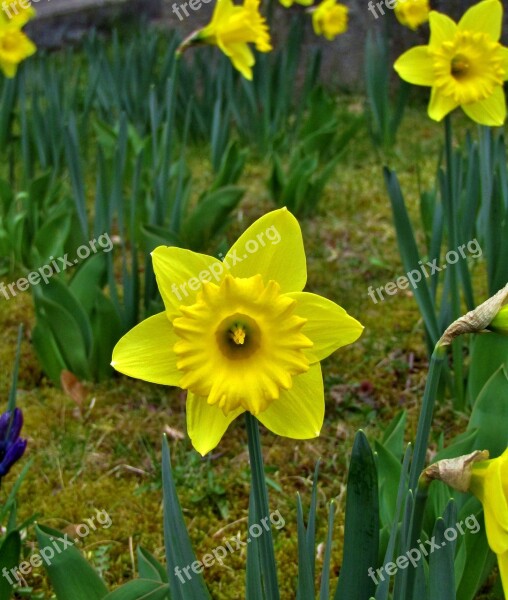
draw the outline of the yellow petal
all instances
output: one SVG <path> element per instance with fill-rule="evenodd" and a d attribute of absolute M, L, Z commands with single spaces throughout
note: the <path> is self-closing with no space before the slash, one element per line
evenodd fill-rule
<path fill-rule="evenodd" d="M 502 126 L 506 119 L 506 102 L 503 88 L 500 86 L 495 88 L 493 94 L 489 97 L 481 101 L 475 103 L 462 105 L 464 112 L 473 120 L 481 125 L 492 126 Z"/>
<path fill-rule="evenodd" d="M 497 0 L 484 0 L 468 9 L 459 22 L 458 27 L 461 31 L 483 32 L 489 34 L 492 38 L 494 42 L 500 39 L 502 27 L 502 17 L 503 11 L 501 2 Z"/>
<path fill-rule="evenodd" d="M 254 55 L 247 43 L 240 43 L 225 45 L 219 42 L 219 47 L 231 60 L 234 66 L 247 80 L 251 81 L 253 78 L 252 68 L 255 63 Z"/>
<path fill-rule="evenodd" d="M 188 391 L 187 400 L 187 427 L 189 436 L 195 449 L 203 456 L 215 448 L 218 444 L 232 421 L 245 411 L 240 407 L 233 411 L 226 417 L 220 408 L 208 404 L 206 398 L 197 396 Z"/>
<path fill-rule="evenodd" d="M 259 421 L 275 434 L 295 439 L 310 439 L 318 436 L 322 427 L 324 416 L 324 396 L 323 381 L 319 363 L 311 366 L 308 372 L 293 378 L 293 387 L 286 391 L 281 391 L 280 397 L 265 410 L 257 415 Z"/>
<path fill-rule="evenodd" d="M 178 339 L 168 318 L 166 313 L 160 313 L 145 320 L 131 330 L 119 340 L 113 351 L 112 366 L 118 371 L 128 376 L 163 385 L 177 386 L 182 375 L 176 367 L 176 356 L 172 349 Z"/>
<path fill-rule="evenodd" d="M 428 51 L 428 46 L 417 46 L 404 53 L 394 64 L 394 68 L 402 79 L 414 85 L 428 86 L 432 86 L 434 82 L 434 71 L 432 59 Z"/>
<path fill-rule="evenodd" d="M 473 466 L 471 479 L 470 490 L 482 503 L 484 510 L 486 532 L 489 545 L 495 554 L 503 554 L 508 551 L 508 500 L 504 488 L 508 471 L 507 453 L 505 452 L 502 457 L 486 461 Z"/>
<path fill-rule="evenodd" d="M 302 290 L 305 286 L 307 275 L 305 254 L 300 226 L 297 220 L 285 207 L 266 214 L 250 226 L 240 237 L 227 254 L 225 261 L 228 265 L 233 276 L 245 278 L 260 273 L 266 285 L 269 280 L 274 280 L 280 285 L 282 293 Z"/>
<path fill-rule="evenodd" d="M 227 270 L 221 261 L 213 257 L 193 252 L 189 250 L 173 247 L 160 246 L 152 252 L 153 266 L 159 288 L 166 310 L 168 317 L 171 321 L 180 314 L 178 309 L 182 305 L 188 306 L 195 303 L 197 293 L 201 290 L 203 281 L 209 281 L 220 284 Z"/>
<path fill-rule="evenodd" d="M 449 96 L 445 96 L 439 92 L 436 88 L 432 88 L 431 97 L 428 109 L 428 113 L 431 119 L 438 121 L 440 121 L 460 104 Z"/>
<path fill-rule="evenodd" d="M 508 598 L 508 552 L 497 555 L 499 569 L 501 577 L 503 589 L 504 594 L 505 598 Z"/>
<path fill-rule="evenodd" d="M 430 32 L 431 30 L 429 45 L 431 49 L 440 47 L 442 43 L 453 39 L 457 30 L 457 24 L 448 16 L 436 11 L 430 11 L 429 16 Z"/>
<path fill-rule="evenodd" d="M 315 294 L 303 292 L 294 292 L 286 295 L 297 301 L 294 314 L 308 320 L 300 332 L 306 336 L 313 342 L 314 346 L 305 352 L 312 357 L 312 362 L 321 361 L 337 349 L 341 347 L 352 343 L 359 338 L 364 328 L 357 320 L 350 316 L 342 307 L 327 299 Z"/>

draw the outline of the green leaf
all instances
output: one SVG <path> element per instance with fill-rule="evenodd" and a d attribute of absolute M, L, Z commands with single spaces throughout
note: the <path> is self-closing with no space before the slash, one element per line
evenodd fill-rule
<path fill-rule="evenodd" d="M 220 189 L 208 193 L 201 199 L 196 207 L 187 217 L 182 224 L 181 233 L 182 239 L 188 248 L 195 250 L 200 250 L 206 247 L 209 241 L 224 227 L 230 214 L 236 207 L 245 193 L 243 188 L 232 186 L 227 186 Z"/>
<path fill-rule="evenodd" d="M 368 575 L 368 570 L 376 565 L 378 560 L 379 532 L 379 509 L 377 472 L 373 454 L 364 433 L 360 430 L 355 437 L 350 464 L 347 486 L 343 562 L 335 595 L 335 600 L 351 599 L 358 600 L 368 600 L 375 592 L 375 583 Z"/>
<path fill-rule="evenodd" d="M 312 570 L 312 566 L 314 558 L 314 550 L 310 556 L 307 541 L 307 534 L 303 518 L 303 511 L 300 494 L 297 494 L 297 520 L 298 542 L 298 577 L 297 600 L 304 600 L 312 598 L 315 596 L 313 575 Z"/>
<path fill-rule="evenodd" d="M 392 420 L 386 429 L 383 434 L 382 443 L 383 447 L 394 455 L 398 459 L 402 457 L 404 453 L 404 436 L 407 419 L 407 414 L 405 410 L 398 413 Z"/>
<path fill-rule="evenodd" d="M 475 403 L 485 385 L 497 369 L 504 364 L 508 370 L 508 337 L 500 334 L 491 332 L 487 335 L 475 335 L 472 341 L 471 358 L 471 364 L 468 379 L 468 394 L 471 405 Z"/>
<path fill-rule="evenodd" d="M 481 512 L 477 517 L 480 527 L 480 531 L 473 534 L 472 532 L 465 535 L 463 539 L 463 543 L 465 547 L 465 564 L 458 583 L 457 590 L 457 597 L 461 600 L 473 600 L 477 595 L 478 591 L 496 563 L 496 556 L 490 549 L 487 538 L 483 533 L 485 529 Z"/>
<path fill-rule="evenodd" d="M 138 569 L 140 579 L 149 579 L 153 581 L 158 581 L 164 583 L 168 582 L 166 570 L 157 560 L 152 554 L 142 547 L 140 545 L 137 549 Z"/>
<path fill-rule="evenodd" d="M 58 531 L 42 525 L 36 525 L 35 529 L 39 545 L 39 550 L 43 565 L 47 572 L 54 591 L 58 600 L 101 600 L 107 595 L 108 591 L 102 580 L 96 572 L 84 558 L 78 549 L 73 545 L 69 546 L 69 540 L 67 536 Z"/>
<path fill-rule="evenodd" d="M 190 567 L 197 561 L 189 536 L 177 495 L 172 473 L 169 446 L 165 435 L 163 441 L 162 464 L 162 473 L 164 496 L 164 534 L 166 554 L 167 571 L 172 600 L 210 600 L 210 596 L 206 588 L 202 575 L 193 571 L 190 579 L 182 573 L 182 569 Z"/>
<path fill-rule="evenodd" d="M 399 249 L 404 268 L 408 274 L 416 270 L 421 277 L 413 291 L 427 330 L 432 341 L 432 345 L 436 344 L 440 336 L 440 332 L 435 307 L 426 281 L 417 267 L 421 258 L 416 243 L 412 227 L 397 176 L 394 172 L 385 167 L 384 172 L 386 185 L 391 202 Z M 412 279 L 416 281 L 416 274 Z"/>
<path fill-rule="evenodd" d="M 474 405 L 467 429 L 469 430 L 478 429 L 476 443 L 480 449 L 487 449 L 492 457 L 500 456 L 508 445 L 508 430 L 506 426 L 508 419 L 508 380 L 507 369 L 501 365 L 486 383 L 479 395 Z"/>
<path fill-rule="evenodd" d="M 0 548 L 0 571 L 3 572 L 5 570 L 9 571 L 17 569 L 20 560 L 21 548 L 21 539 L 18 531 L 14 530 L 9 533 L 4 540 Z M 11 572 L 10 578 L 12 585 L 9 581 L 8 577 L 4 575 L 0 578 L 0 600 L 7 600 L 11 597 L 13 584 L 19 581 Z"/>
<path fill-rule="evenodd" d="M 145 579 L 139 579 L 130 582 L 111 592 L 104 597 L 104 600 L 167 600 L 170 598 L 169 593 L 169 586 L 158 581 L 153 581 Z"/>
<path fill-rule="evenodd" d="M 433 532 L 433 538 L 439 549 L 431 552 L 429 558 L 429 591 L 431 600 L 456 600 L 454 568 L 454 561 L 456 540 L 448 540 L 444 533 L 450 528 L 457 532 L 454 528 L 456 524 L 456 509 L 454 500 L 450 500 L 444 514 L 443 518 L 437 519 Z"/>

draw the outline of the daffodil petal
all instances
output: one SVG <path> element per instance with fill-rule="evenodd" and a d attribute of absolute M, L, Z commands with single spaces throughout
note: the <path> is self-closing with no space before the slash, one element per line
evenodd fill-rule
<path fill-rule="evenodd" d="M 450 17 L 436 11 L 431 11 L 429 14 L 429 18 L 430 32 L 431 30 L 429 45 L 430 49 L 439 48 L 443 42 L 448 41 L 454 37 L 458 26 Z"/>
<path fill-rule="evenodd" d="M 501 577 L 503 589 L 504 594 L 505 598 L 508 598 L 508 552 L 497 555 L 499 569 Z"/>
<path fill-rule="evenodd" d="M 215 448 L 218 444 L 232 421 L 245 411 L 240 407 L 225 416 L 222 410 L 215 405 L 209 405 L 205 397 L 196 396 L 194 393 L 188 392 L 186 409 L 188 434 L 195 449 L 203 456 Z"/>
<path fill-rule="evenodd" d="M 310 339 L 314 345 L 307 351 L 307 355 L 312 355 L 312 362 L 321 361 L 339 348 L 352 343 L 359 338 L 364 328 L 357 320 L 350 316 L 342 307 L 327 299 L 315 294 L 304 292 L 295 292 L 286 295 L 297 301 L 294 314 L 308 320 L 302 329 L 302 333 Z"/>
<path fill-rule="evenodd" d="M 280 285 L 282 293 L 302 290 L 305 286 L 307 275 L 305 255 L 301 231 L 298 221 L 285 207 L 266 214 L 251 225 L 240 237 L 228 253 L 225 259 L 231 274 L 235 277 L 247 278 L 257 273 L 261 274 L 266 285 L 269 280 L 274 280 Z"/>
<path fill-rule="evenodd" d="M 323 382 L 320 365 L 318 363 L 311 366 L 308 372 L 293 378 L 293 387 L 286 391 L 281 391 L 279 399 L 275 400 L 267 409 L 257 415 L 259 421 L 275 434 L 294 439 L 310 439 L 319 436 L 324 417 L 324 393 Z"/>
<path fill-rule="evenodd" d="M 432 88 L 431 97 L 428 109 L 428 113 L 431 119 L 438 121 L 440 121 L 453 110 L 459 106 L 458 102 L 452 98 L 441 93 L 436 88 Z"/>
<path fill-rule="evenodd" d="M 492 95 L 485 99 L 471 104 L 466 104 L 462 105 L 464 112 L 473 120 L 481 125 L 490 126 L 502 126 L 506 118 L 506 102 L 503 88 L 500 86 L 495 88 Z"/>
<path fill-rule="evenodd" d="M 246 43 L 241 43 L 225 45 L 219 42 L 219 47 L 231 60 L 233 65 L 247 80 L 251 81 L 253 78 L 252 68 L 255 63 L 254 55 L 252 51 Z"/>
<path fill-rule="evenodd" d="M 394 68 L 402 79 L 414 85 L 429 86 L 433 86 L 435 77 L 432 59 L 428 51 L 428 46 L 418 46 L 409 50 L 399 57 L 395 63 Z"/>
<path fill-rule="evenodd" d="M 118 371 L 128 376 L 163 385 L 177 386 L 182 375 L 176 367 L 176 356 L 172 349 L 178 339 L 165 312 L 163 312 L 149 318 L 139 324 L 122 337 L 114 348 L 111 365 Z"/>
<path fill-rule="evenodd" d="M 467 10 L 461 19 L 458 24 L 458 29 L 464 31 L 488 33 L 492 37 L 493 41 L 499 41 L 502 29 L 502 4 L 497 0 L 483 0 Z"/>
<path fill-rule="evenodd" d="M 215 283 L 220 283 L 225 275 L 227 269 L 219 259 L 184 249 L 173 247 L 160 246 L 152 252 L 153 266 L 157 281 L 158 287 L 164 303 L 168 317 L 171 321 L 180 314 L 179 307 L 182 305 L 189 306 L 195 303 L 197 294 L 201 290 L 203 281 L 211 281 Z"/>
<path fill-rule="evenodd" d="M 484 508 L 485 524 L 489 545 L 496 554 L 503 554 L 508 551 L 508 501 L 504 489 L 508 468 L 506 452 L 502 456 L 473 466 L 470 489 L 481 502 Z"/>

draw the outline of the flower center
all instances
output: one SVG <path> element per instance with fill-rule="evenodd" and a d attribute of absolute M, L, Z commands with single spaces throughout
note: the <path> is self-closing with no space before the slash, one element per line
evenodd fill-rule
<path fill-rule="evenodd" d="M 300 331 L 307 321 L 295 315 L 296 301 L 280 292 L 280 286 L 272 280 L 265 286 L 260 275 L 249 278 L 234 278 L 228 275 L 219 286 L 205 281 L 193 305 L 180 307 L 182 316 L 173 321 L 174 330 L 180 339 L 173 348 L 177 356 L 177 368 L 183 373 L 179 385 L 197 395 L 210 404 L 217 404 L 226 415 L 241 406 L 255 415 L 264 410 L 280 396 L 280 390 L 290 389 L 292 383 L 292 377 L 308 371 L 309 361 L 304 351 L 312 346 L 312 342 Z"/>
<path fill-rule="evenodd" d="M 467 58 L 463 56 L 459 55 L 452 59 L 451 64 L 451 72 L 452 76 L 459 80 L 462 78 L 467 76 L 470 68 L 470 64 Z"/>
<path fill-rule="evenodd" d="M 499 43 L 493 41 L 489 35 L 481 32 L 458 31 L 453 40 L 443 42 L 439 48 L 432 50 L 435 76 L 436 76 L 436 86 L 443 95 L 450 97 L 459 104 L 467 104 L 484 100 L 492 95 L 496 87 L 503 85 L 506 73 L 503 49 Z"/>

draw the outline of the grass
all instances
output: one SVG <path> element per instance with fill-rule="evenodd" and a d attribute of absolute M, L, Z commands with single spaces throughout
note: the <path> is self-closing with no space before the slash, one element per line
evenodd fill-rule
<path fill-rule="evenodd" d="M 169 435 L 176 481 L 181 502 L 198 559 L 226 540 L 238 535 L 245 540 L 249 483 L 249 471 L 245 431 L 242 419 L 234 422 L 215 452 L 202 460 L 185 437 L 185 398 L 181 391 L 119 377 L 100 385 L 86 384 L 82 405 L 48 383 L 40 369 L 29 340 L 34 316 L 29 292 L 8 301 L 0 299 L 0 322 L 2 329 L 0 392 L 7 399 L 18 324 L 23 321 L 26 333 L 22 348 L 18 403 L 25 415 L 24 435 L 30 439 L 26 457 L 35 461 L 19 494 L 19 519 L 36 514 L 39 522 L 75 534 L 75 527 L 100 510 L 106 510 L 113 523 L 108 529 L 99 529 L 79 542 L 88 558 L 104 571 L 104 578 L 110 588 L 135 577 L 134 551 L 138 543 L 163 559 L 161 484 L 160 478 L 161 434 Z M 323 363 L 327 405 L 325 423 L 320 438 L 302 442 L 277 437 L 262 429 L 264 456 L 270 483 L 270 506 L 285 519 L 285 526 L 274 533 L 282 600 L 293 599 L 297 575 L 296 492 L 300 492 L 306 505 L 310 499 L 311 478 L 317 458 L 322 458 L 319 492 L 318 544 L 324 543 L 327 503 L 334 497 L 337 506 L 331 573 L 339 575 L 347 466 L 355 432 L 362 427 L 371 441 L 381 436 L 384 428 L 401 409 L 409 410 L 408 440 L 413 437 L 428 366 L 420 317 L 412 293 L 401 292 L 375 304 L 366 293 L 370 284 L 376 288 L 404 274 L 398 254 L 390 208 L 381 173 L 383 158 L 372 147 L 366 134 L 356 138 L 329 185 L 317 216 L 301 223 L 308 261 L 308 289 L 334 300 L 364 324 L 366 330 L 357 344 L 341 349 Z M 422 118 L 422 108 L 408 110 L 395 152 L 388 159 L 397 170 L 414 218 L 418 217 L 418 178 L 424 187 L 432 186 L 441 139 L 441 127 Z M 250 164 L 240 183 L 249 189 L 228 234 L 230 241 L 258 216 L 271 209 L 264 183 L 269 171 L 263 162 Z M 224 567 L 213 566 L 204 573 L 213 598 L 231 600 L 242 596 L 245 565 L 244 549 L 227 556 Z M 438 411 L 436 429 L 450 435 L 465 428 L 466 420 L 445 405 Z M 43 569 L 36 569 L 26 577 L 26 584 L 51 599 Z M 25 550 L 27 554 L 36 547 L 34 529 L 28 529 Z M 23 464 L 17 464 L 1 493 L 5 495 Z M 195 148 L 190 161 L 202 167 L 202 153 Z"/>

